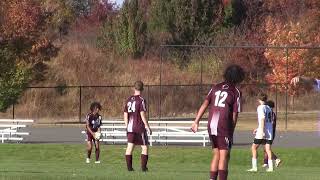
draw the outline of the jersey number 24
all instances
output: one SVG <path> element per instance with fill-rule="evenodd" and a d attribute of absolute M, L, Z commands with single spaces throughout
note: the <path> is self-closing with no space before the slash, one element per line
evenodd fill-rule
<path fill-rule="evenodd" d="M 131 112 L 135 112 L 136 108 L 136 106 L 135 108 L 136 102 L 134 101 L 132 102 L 128 102 L 127 104 L 128 108 L 128 112 L 131 113 Z"/>

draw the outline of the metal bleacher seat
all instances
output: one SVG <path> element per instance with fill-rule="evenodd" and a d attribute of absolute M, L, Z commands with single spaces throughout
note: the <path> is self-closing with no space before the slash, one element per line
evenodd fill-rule
<path fill-rule="evenodd" d="M 0 119 L 0 139 L 1 143 L 10 142 L 19 142 L 23 141 L 23 136 L 28 135 L 31 133 L 22 131 L 23 129 L 24 128 L 28 126 L 26 125 L 34 122 L 34 120 L 26 119 Z"/>

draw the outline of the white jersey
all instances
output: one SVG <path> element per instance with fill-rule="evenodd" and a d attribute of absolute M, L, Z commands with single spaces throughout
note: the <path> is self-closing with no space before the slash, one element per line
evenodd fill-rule
<path fill-rule="evenodd" d="M 319 92 L 320 92 L 320 80 L 319 79 L 315 79 L 316 83 L 314 87 L 315 90 Z"/>
<path fill-rule="evenodd" d="M 264 139 L 268 140 L 272 140 L 273 138 L 273 132 L 272 115 L 272 110 L 269 106 L 265 105 L 259 105 L 257 109 L 258 119 L 258 131 L 256 134 L 255 138 L 258 139 L 262 139 L 261 134 L 263 132 L 259 132 L 259 129 L 260 131 L 262 125 L 260 124 L 262 123 L 261 120 L 264 119 L 265 126 L 263 130 L 264 135 L 265 133 L 265 137 Z"/>

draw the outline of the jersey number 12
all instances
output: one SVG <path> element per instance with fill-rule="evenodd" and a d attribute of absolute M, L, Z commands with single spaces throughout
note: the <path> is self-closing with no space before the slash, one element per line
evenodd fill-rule
<path fill-rule="evenodd" d="M 213 105 L 220 107 L 225 107 L 225 101 L 228 95 L 228 93 L 224 91 L 219 91 L 221 90 L 215 92 L 215 104 Z"/>

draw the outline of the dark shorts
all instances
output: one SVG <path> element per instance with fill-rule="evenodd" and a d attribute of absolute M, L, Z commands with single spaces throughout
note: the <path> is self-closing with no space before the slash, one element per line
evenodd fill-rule
<path fill-rule="evenodd" d="M 95 141 L 95 139 L 90 132 L 87 131 L 86 133 L 87 135 L 87 141 Z M 95 132 L 94 131 L 94 133 L 95 133 Z"/>
<path fill-rule="evenodd" d="M 254 139 L 253 143 L 259 145 L 263 145 L 268 144 L 272 145 L 273 141 L 273 140 L 259 139 Z"/>
<path fill-rule="evenodd" d="M 230 150 L 232 148 L 233 140 L 230 138 L 222 136 L 209 135 L 210 141 L 211 141 L 212 149 L 216 148 L 223 150 Z"/>
<path fill-rule="evenodd" d="M 148 137 L 146 132 L 141 133 L 127 132 L 127 141 L 128 143 L 132 143 L 136 145 L 149 145 Z"/>

